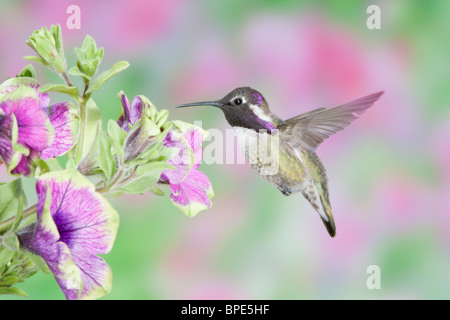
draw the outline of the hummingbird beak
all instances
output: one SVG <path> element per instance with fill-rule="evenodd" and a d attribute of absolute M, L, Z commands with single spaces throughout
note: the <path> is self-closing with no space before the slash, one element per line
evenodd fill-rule
<path fill-rule="evenodd" d="M 203 106 L 207 106 L 220 107 L 224 106 L 224 104 L 216 101 L 205 101 L 203 102 L 198 102 L 190 103 L 174 106 L 174 108 L 183 108 L 188 107 Z"/>

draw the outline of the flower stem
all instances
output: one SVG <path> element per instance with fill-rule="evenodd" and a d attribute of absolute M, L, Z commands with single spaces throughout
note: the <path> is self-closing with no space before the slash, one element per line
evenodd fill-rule
<path fill-rule="evenodd" d="M 118 183 L 119 188 L 121 186 L 122 186 L 131 180 L 135 178 L 134 173 L 136 172 L 136 168 L 134 168 L 133 172 L 127 177 Z"/>
<path fill-rule="evenodd" d="M 63 77 L 68 86 L 74 86 L 69 77 L 67 73 L 65 71 L 63 74 L 62 72 L 62 77 Z"/>
<path fill-rule="evenodd" d="M 4 221 L 0 222 L 0 232 L 1 232 L 9 228 L 14 224 L 15 220 L 16 217 L 14 216 Z M 36 204 L 32 206 L 23 211 L 22 216 L 22 220 L 29 217 L 30 216 L 36 212 L 37 206 Z"/>
<path fill-rule="evenodd" d="M 120 170 L 117 175 L 115 179 L 109 184 L 103 187 L 96 190 L 96 191 L 100 193 L 104 193 L 108 191 L 119 182 L 123 174 L 123 170 Z"/>

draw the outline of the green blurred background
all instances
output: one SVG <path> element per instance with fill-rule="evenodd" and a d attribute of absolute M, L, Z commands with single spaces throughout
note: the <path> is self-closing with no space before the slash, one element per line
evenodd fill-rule
<path fill-rule="evenodd" d="M 110 201 L 120 213 L 121 223 L 113 250 L 104 257 L 113 270 L 113 291 L 102 299 L 448 299 L 450 283 L 450 145 L 450 74 L 449 69 L 450 37 L 450 1 L 321 1 L 195 1 L 170 0 L 166 1 L 12 1 L 0 0 L 0 74 L 3 79 L 17 74 L 27 63 L 22 57 L 33 53 L 24 41 L 39 27 L 61 23 L 68 65 L 75 63 L 74 49 L 90 33 L 105 50 L 105 59 L 100 70 L 105 70 L 118 60 L 129 60 L 131 67 L 109 82 L 94 96 L 106 123 L 109 118 L 117 119 L 121 109 L 117 94 L 121 89 L 130 97 L 143 93 L 159 108 L 170 108 L 170 120 L 202 121 L 204 129 L 217 128 L 224 131 L 229 127 L 220 111 L 212 108 L 175 110 L 169 107 L 181 103 L 219 98 L 238 86 L 252 86 L 263 93 L 275 113 L 285 119 L 321 106 L 330 107 L 383 89 L 386 94 L 356 122 L 322 144 L 317 151 L 327 169 L 330 185 L 330 196 L 337 226 L 337 237 L 331 240 L 313 209 L 300 194 L 286 197 L 251 171 L 247 164 L 202 164 L 201 168 L 211 179 L 216 195 L 211 209 L 191 218 L 186 217 L 171 204 L 168 195 L 161 197 L 150 194 L 121 197 Z M 18 286 L 29 294 L 29 299 L 64 299 L 52 275 L 38 274 Z M 366 7 L 375 3 L 381 7 L 381 30 L 368 30 Z M 66 8 L 73 3 L 81 8 L 81 30 L 68 30 Z M 381 289 L 369 290 L 366 284 L 369 265 L 378 265 L 381 271 Z M 40 83 L 58 81 L 56 76 L 36 65 Z M 26 186 L 33 203 L 33 179 L 27 179 Z M 0 170 L 2 182 L 8 179 L 3 165 Z M 66 98 L 53 95 L 52 102 Z"/>

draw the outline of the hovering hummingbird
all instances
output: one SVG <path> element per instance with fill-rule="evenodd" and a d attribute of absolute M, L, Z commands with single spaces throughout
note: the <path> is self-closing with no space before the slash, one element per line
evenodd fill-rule
<path fill-rule="evenodd" d="M 283 120 L 270 111 L 268 103 L 261 93 L 249 87 L 241 87 L 235 89 L 220 100 L 198 102 L 179 105 L 175 108 L 198 106 L 210 106 L 217 107 L 222 110 L 229 124 L 234 128 L 237 135 L 242 137 L 254 142 L 244 145 L 244 152 L 247 159 L 251 158 L 257 160 L 250 162 L 252 168 L 266 180 L 280 190 L 282 194 L 287 196 L 300 191 L 318 213 L 331 237 L 336 236 L 336 228 L 329 199 L 327 176 L 323 165 L 316 153 L 317 147 L 326 139 L 335 133 L 343 129 L 364 112 L 384 93 L 383 91 L 372 94 L 333 108 L 318 108 L 286 120 Z M 259 142 L 266 141 L 271 137 L 277 137 L 278 157 L 277 169 L 276 173 L 267 173 L 267 165 L 259 154 L 257 149 L 249 147 Z"/>

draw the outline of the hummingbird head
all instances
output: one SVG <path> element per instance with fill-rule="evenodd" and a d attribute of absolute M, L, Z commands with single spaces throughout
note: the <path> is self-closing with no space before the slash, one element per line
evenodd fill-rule
<path fill-rule="evenodd" d="M 223 112 L 229 124 L 234 127 L 241 127 L 258 130 L 265 129 L 269 131 L 276 129 L 276 125 L 280 123 L 281 119 L 272 114 L 265 99 L 260 92 L 249 87 L 238 87 L 221 99 L 213 101 L 206 101 L 186 104 L 175 106 L 178 108 L 196 106 L 211 106 L 220 108 Z"/>

